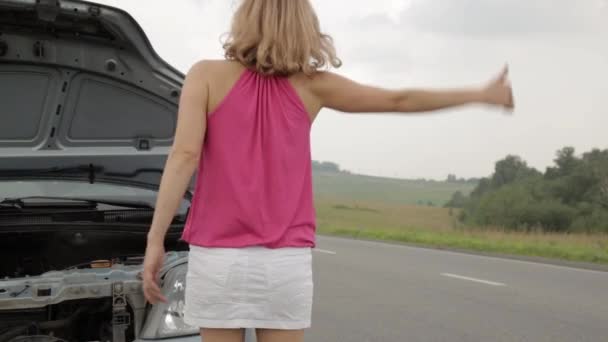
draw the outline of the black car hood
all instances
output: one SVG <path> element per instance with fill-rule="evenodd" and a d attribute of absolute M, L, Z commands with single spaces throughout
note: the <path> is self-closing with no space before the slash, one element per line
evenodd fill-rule
<path fill-rule="evenodd" d="M 21 170 L 35 175 L 35 170 L 69 169 L 90 171 L 69 173 L 71 177 L 90 179 L 93 167 L 97 179 L 134 181 L 157 186 L 174 135 L 179 94 L 185 76 L 160 58 L 154 51 L 140 26 L 128 13 L 115 8 L 83 1 L 61 0 L 0 0 L 0 177 L 16 177 Z"/>

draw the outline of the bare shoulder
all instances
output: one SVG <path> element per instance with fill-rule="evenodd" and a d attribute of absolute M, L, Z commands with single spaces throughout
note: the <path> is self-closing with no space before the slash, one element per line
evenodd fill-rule
<path fill-rule="evenodd" d="M 245 67 L 238 62 L 225 60 L 201 60 L 192 66 L 187 79 L 190 77 L 200 81 L 200 84 L 204 85 L 207 98 L 206 108 L 207 112 L 213 112 L 229 92 L 236 82 L 242 73 Z"/>
<path fill-rule="evenodd" d="M 323 105 L 322 104 L 319 97 L 317 96 L 315 88 L 315 83 L 320 82 L 317 73 L 310 75 L 301 72 L 288 77 L 291 83 L 300 97 L 313 121 Z"/>
<path fill-rule="evenodd" d="M 228 77 L 229 79 L 232 74 L 238 74 L 242 71 L 244 67 L 239 63 L 234 61 L 224 60 L 220 60 L 204 59 L 197 62 L 193 64 L 188 73 L 189 74 L 193 74 L 198 76 L 196 77 L 203 77 L 208 80 L 213 80 L 222 79 Z"/>
<path fill-rule="evenodd" d="M 312 91 L 316 93 L 324 91 L 333 87 L 338 87 L 344 82 L 349 80 L 343 76 L 333 72 L 329 71 L 319 71 L 311 76 L 310 86 Z"/>
<path fill-rule="evenodd" d="M 325 102 L 324 98 L 330 95 L 333 91 L 346 86 L 345 81 L 349 81 L 346 78 L 330 71 L 317 71 L 310 75 L 302 73 L 297 74 L 292 77 L 293 83 L 299 87 L 304 92 L 308 93 L 309 97 L 314 99 L 319 103 Z"/>
<path fill-rule="evenodd" d="M 314 92 L 316 88 L 322 85 L 329 80 L 332 76 L 331 72 L 322 71 L 318 71 L 313 74 L 309 75 L 302 72 L 296 74 L 291 76 L 290 79 L 293 84 L 307 91 Z"/>

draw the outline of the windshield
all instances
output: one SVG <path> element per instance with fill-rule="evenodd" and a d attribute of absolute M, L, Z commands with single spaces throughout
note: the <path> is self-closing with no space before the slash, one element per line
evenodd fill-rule
<path fill-rule="evenodd" d="M 14 198 L 35 197 L 40 196 L 47 197 L 78 198 L 96 200 L 119 200 L 129 202 L 145 202 L 154 207 L 158 191 L 130 186 L 99 183 L 95 183 L 91 184 L 86 182 L 58 180 L 21 180 L 19 181 L 0 181 L 0 201 L 7 198 Z M 189 203 L 185 198 L 180 205 L 177 215 L 186 213 Z"/>

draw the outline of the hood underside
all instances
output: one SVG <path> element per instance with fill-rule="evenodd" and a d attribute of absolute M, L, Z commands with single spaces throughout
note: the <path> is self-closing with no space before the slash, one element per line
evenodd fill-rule
<path fill-rule="evenodd" d="M 0 0 L 0 176 L 14 177 L 16 171 L 70 168 L 93 165 L 100 170 L 99 178 L 124 178 L 148 184 L 157 185 L 175 130 L 178 100 L 184 75 L 163 61 L 154 51 L 141 28 L 130 15 L 119 9 L 81 1 L 55 0 Z M 85 171 L 82 176 L 85 180 L 89 176 Z"/>

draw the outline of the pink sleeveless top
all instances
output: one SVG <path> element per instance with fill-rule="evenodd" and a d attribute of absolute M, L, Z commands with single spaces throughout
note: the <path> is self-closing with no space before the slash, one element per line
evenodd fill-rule
<path fill-rule="evenodd" d="M 310 142 L 311 120 L 301 100 L 287 78 L 265 76 L 246 69 L 214 112 L 208 114 L 206 135 L 195 185 L 194 195 L 182 237 L 189 244 L 207 247 L 231 247 L 264 246 L 269 248 L 290 247 L 315 247 L 315 213 L 313 201 Z"/>

